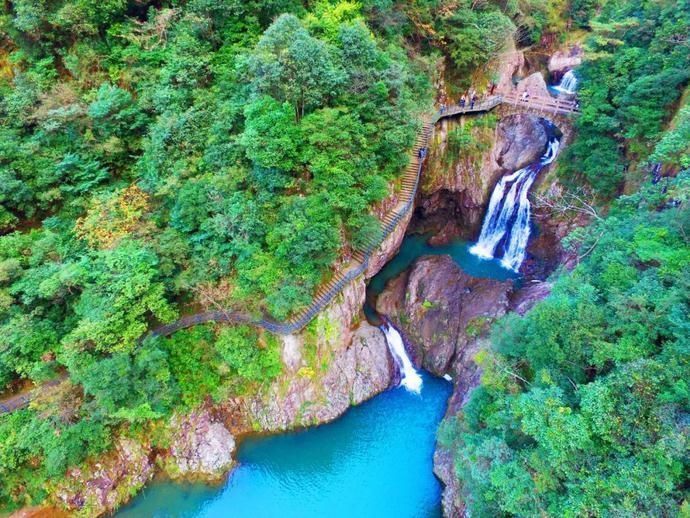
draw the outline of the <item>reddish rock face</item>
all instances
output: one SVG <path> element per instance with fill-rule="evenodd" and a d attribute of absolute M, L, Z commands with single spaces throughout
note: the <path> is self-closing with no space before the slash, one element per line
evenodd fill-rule
<path fill-rule="evenodd" d="M 440 376 L 456 369 L 457 360 L 465 357 L 465 349 L 473 347 L 476 340 L 484 331 L 490 321 L 505 313 L 508 306 L 508 297 L 512 290 L 512 282 L 474 278 L 462 271 L 449 256 L 426 256 L 419 259 L 408 274 L 404 274 L 391 282 L 377 300 L 377 310 L 381 313 L 388 315 L 403 332 L 415 351 L 417 357 L 424 368 Z"/>

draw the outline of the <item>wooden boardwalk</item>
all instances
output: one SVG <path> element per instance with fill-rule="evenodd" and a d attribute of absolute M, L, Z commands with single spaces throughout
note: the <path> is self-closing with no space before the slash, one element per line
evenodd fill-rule
<path fill-rule="evenodd" d="M 548 113 L 566 115 L 574 115 L 579 113 L 579 109 L 577 101 L 569 100 L 548 96 L 535 96 L 531 95 L 526 98 L 516 92 L 508 92 L 500 95 L 502 103 L 508 105 L 526 110 L 544 114 Z"/>
<path fill-rule="evenodd" d="M 280 322 L 265 318 L 254 318 L 247 314 L 228 310 L 208 311 L 182 317 L 176 321 L 156 328 L 148 336 L 168 336 L 179 330 L 208 322 L 246 323 L 259 326 L 269 331 L 280 334 L 290 334 L 302 329 L 342 291 L 344 287 L 366 270 L 372 253 L 391 235 L 401 221 L 413 207 L 418 188 L 424 161 L 420 151 L 428 149 L 428 143 L 436 123 L 445 118 L 466 114 L 487 112 L 502 104 L 540 113 L 571 115 L 579 113 L 577 103 L 554 98 L 531 96 L 525 99 L 516 93 L 510 92 L 487 98 L 474 104 L 469 103 L 464 107 L 454 106 L 437 113 L 424 122 L 410 154 L 410 161 L 401 179 L 401 195 L 398 204 L 386 214 L 381 222 L 381 235 L 376 239 L 371 239 L 362 247 L 354 251 L 352 258 L 347 266 L 335 272 L 332 278 L 319 288 L 311 304 L 288 321 Z M 57 385 L 66 377 L 64 376 L 47 382 L 37 388 L 0 400 L 0 414 L 6 413 L 28 406 L 35 393 L 48 387 Z"/>
<path fill-rule="evenodd" d="M 378 239 L 369 239 L 363 247 L 354 251 L 351 261 L 343 268 L 335 272 L 332 278 L 318 289 L 311 304 L 286 322 L 281 322 L 266 318 L 253 318 L 249 315 L 231 311 L 215 310 L 184 316 L 175 322 L 156 328 L 151 334 L 159 336 L 169 336 L 178 330 L 209 322 L 223 322 L 250 323 L 279 334 L 289 334 L 299 331 L 327 306 L 344 287 L 366 270 L 370 256 L 393 231 L 412 207 L 416 195 L 424 162 L 420 158 L 420 150 L 427 148 L 429 139 L 436 123 L 443 119 L 459 115 L 486 112 L 490 111 L 503 103 L 522 109 L 541 113 L 566 114 L 578 114 L 577 103 L 549 97 L 531 96 L 524 98 L 514 92 L 504 94 L 495 95 L 474 103 L 468 103 L 464 106 L 455 105 L 435 114 L 424 123 L 411 151 L 409 163 L 401 180 L 401 198 L 397 206 L 388 213 L 381 222 L 381 234 Z"/>
<path fill-rule="evenodd" d="M 418 187 L 424 160 L 420 157 L 422 149 L 426 150 L 433 127 L 431 120 L 423 123 L 410 154 L 410 161 L 400 181 L 401 185 L 400 199 L 397 205 L 385 215 L 381 223 L 381 232 L 378 238 L 369 238 L 361 248 L 354 250 L 351 261 L 343 268 L 336 271 L 331 279 L 319 287 L 311 304 L 286 322 L 280 322 L 265 318 L 254 319 L 247 315 L 232 311 L 215 310 L 186 316 L 172 323 L 155 329 L 152 334 L 159 336 L 167 336 L 179 330 L 208 322 L 230 322 L 255 324 L 277 334 L 289 334 L 300 330 L 331 302 L 344 287 L 366 270 L 371 256 L 391 234 L 413 206 Z"/>

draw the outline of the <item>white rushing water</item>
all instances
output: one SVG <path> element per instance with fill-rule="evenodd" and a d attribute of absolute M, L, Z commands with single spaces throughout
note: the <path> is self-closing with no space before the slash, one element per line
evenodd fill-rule
<path fill-rule="evenodd" d="M 554 161 L 559 149 L 559 140 L 554 138 L 549 142 L 547 150 L 539 161 L 502 178 L 493 191 L 478 242 L 470 249 L 471 253 L 486 259 L 492 259 L 496 256 L 498 244 L 503 242 L 501 263 L 506 268 L 517 272 L 525 256 L 525 252 L 530 232 L 530 203 L 528 197 L 529 190 L 541 169 Z"/>
<path fill-rule="evenodd" d="M 576 91 L 578 81 L 575 74 L 572 70 L 568 70 L 563 76 L 558 86 L 552 87 L 558 91 L 567 94 L 574 94 Z"/>
<path fill-rule="evenodd" d="M 408 356 L 401 336 L 397 330 L 390 324 L 384 324 L 380 327 L 384 332 L 389 349 L 400 371 L 401 377 L 401 384 L 409 391 L 416 393 L 420 393 L 422 385 L 422 378 L 416 370 Z"/>

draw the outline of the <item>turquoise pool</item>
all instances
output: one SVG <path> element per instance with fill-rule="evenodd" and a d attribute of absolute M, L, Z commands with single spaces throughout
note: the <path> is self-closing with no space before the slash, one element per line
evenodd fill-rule
<path fill-rule="evenodd" d="M 332 423 L 302 431 L 267 437 L 246 439 L 237 452 L 240 465 L 223 485 L 215 487 L 199 484 L 154 483 L 116 516 L 121 518 L 160 517 L 236 517 L 240 518 L 381 517 L 440 517 L 440 484 L 431 472 L 436 429 L 444 413 L 451 384 L 423 373 L 423 389 L 419 396 L 399 387 L 388 391 L 354 408 Z"/>

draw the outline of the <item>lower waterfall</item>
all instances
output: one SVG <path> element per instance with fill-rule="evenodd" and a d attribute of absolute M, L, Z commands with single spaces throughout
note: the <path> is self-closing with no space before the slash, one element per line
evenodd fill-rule
<path fill-rule="evenodd" d="M 555 161 L 559 148 L 559 139 L 553 138 L 549 143 L 546 151 L 539 160 L 501 179 L 493 191 L 478 242 L 469 250 L 474 254 L 482 258 L 491 259 L 502 253 L 501 263 L 506 268 L 514 271 L 518 271 L 523 261 L 530 232 L 530 203 L 528 199 L 528 192 L 539 172 L 547 165 Z M 504 245 L 499 248 L 500 243 Z"/>
<path fill-rule="evenodd" d="M 420 393 L 422 385 L 422 378 L 416 370 L 413 365 L 407 354 L 402 337 L 396 329 L 391 324 L 383 324 L 381 328 L 385 335 L 389 349 L 400 371 L 401 377 L 401 384 L 410 392 Z"/>

